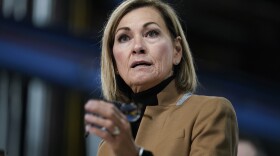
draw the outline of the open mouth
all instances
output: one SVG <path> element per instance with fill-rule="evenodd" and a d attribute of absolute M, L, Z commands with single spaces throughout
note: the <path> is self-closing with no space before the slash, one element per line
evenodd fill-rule
<path fill-rule="evenodd" d="M 133 62 L 131 66 L 131 68 L 135 68 L 139 66 L 150 66 L 153 64 L 146 61 L 136 61 L 138 62 Z"/>

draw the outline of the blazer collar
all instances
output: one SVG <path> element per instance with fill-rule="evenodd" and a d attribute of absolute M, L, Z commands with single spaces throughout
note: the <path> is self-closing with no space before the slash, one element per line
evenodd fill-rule
<path fill-rule="evenodd" d="M 158 95 L 157 93 L 158 105 L 161 106 L 169 106 L 176 105 L 176 103 L 181 97 L 183 95 L 179 93 L 176 87 L 175 80 L 172 80 Z"/>
<path fill-rule="evenodd" d="M 145 91 L 138 93 L 132 93 L 131 96 L 133 102 L 143 104 L 141 105 L 150 106 L 154 106 L 159 105 L 158 96 L 173 80 L 174 82 L 174 76 L 172 76 L 163 81 L 159 84 Z"/>

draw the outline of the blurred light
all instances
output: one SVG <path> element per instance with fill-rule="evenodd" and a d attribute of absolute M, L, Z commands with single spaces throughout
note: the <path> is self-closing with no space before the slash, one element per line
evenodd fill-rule
<path fill-rule="evenodd" d="M 6 18 L 10 17 L 12 15 L 14 7 L 14 0 L 3 0 L 3 9 L 2 7 L 3 12 L 3 16 Z"/>
<path fill-rule="evenodd" d="M 25 148 L 25 155 L 28 156 L 43 156 L 48 154 L 43 151 L 43 149 L 47 149 L 46 145 L 47 145 L 48 140 L 44 138 L 48 122 L 45 116 L 49 113 L 47 108 L 48 96 L 48 89 L 47 85 L 42 82 L 42 81 L 38 79 L 33 79 L 28 86 L 27 109 L 26 107 L 27 112 L 27 116 L 26 135 L 25 144 L 24 142 Z"/>
<path fill-rule="evenodd" d="M 52 7 L 53 1 L 51 0 L 34 0 L 33 3 L 33 11 L 32 20 L 34 25 L 40 27 L 48 26 L 50 24 L 52 15 Z"/>
<path fill-rule="evenodd" d="M 22 95 L 22 81 L 21 77 L 16 75 L 11 78 L 9 94 L 9 118 L 8 123 L 9 121 L 8 132 L 8 140 L 7 147 L 8 145 L 7 153 L 11 156 L 19 156 L 20 154 L 21 133 L 22 127 L 21 129 L 22 121 L 22 110 L 23 106 Z"/>
<path fill-rule="evenodd" d="M 19 21 L 24 19 L 24 18 L 27 14 L 27 0 L 14 0 L 16 5 L 14 5 L 14 17 L 16 21 Z"/>
<path fill-rule="evenodd" d="M 7 73 L 5 72 L 1 72 L 0 75 L 0 149 L 2 150 L 6 150 L 7 146 L 6 144 L 8 131 L 6 130 L 8 130 L 7 125 L 8 127 L 8 98 L 9 82 L 9 78 Z"/>

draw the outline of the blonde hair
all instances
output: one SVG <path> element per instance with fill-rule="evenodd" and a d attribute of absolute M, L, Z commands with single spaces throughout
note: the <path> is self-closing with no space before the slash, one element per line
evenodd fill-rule
<path fill-rule="evenodd" d="M 177 15 L 170 5 L 167 4 L 158 0 L 126 0 L 119 5 L 112 13 L 108 21 L 104 30 L 102 41 L 101 67 L 101 78 L 102 90 L 104 98 L 108 100 L 117 100 L 122 101 L 129 102 L 129 100 L 122 91 L 118 88 L 116 70 L 112 49 L 113 49 L 115 33 L 117 27 L 122 17 L 132 10 L 143 7 L 153 7 L 158 10 L 163 18 L 168 29 L 172 37 L 175 38 L 179 35 L 181 37 L 182 53 L 182 59 L 180 63 L 175 66 L 174 70 L 176 87 L 179 92 L 194 92 L 197 86 L 197 79 L 195 69 L 191 52 L 182 27 Z"/>

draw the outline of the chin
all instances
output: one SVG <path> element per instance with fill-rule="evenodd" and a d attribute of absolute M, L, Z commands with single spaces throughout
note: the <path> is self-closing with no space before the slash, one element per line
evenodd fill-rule
<path fill-rule="evenodd" d="M 159 79 L 154 76 L 151 76 L 147 77 L 137 77 L 133 79 L 130 81 L 130 85 L 128 86 L 131 86 L 132 90 L 137 91 L 135 92 L 140 92 L 151 88 L 161 82 L 160 79 Z M 134 89 L 137 88 L 136 90 Z"/>
<path fill-rule="evenodd" d="M 148 74 L 150 75 L 136 75 L 132 77 L 131 76 L 132 79 L 130 80 L 136 84 L 142 84 L 149 83 L 156 80 L 157 78 L 158 77 Z"/>
<path fill-rule="evenodd" d="M 131 84 L 134 86 L 144 86 L 152 82 L 150 81 L 152 80 L 146 79 L 139 79 L 137 80 L 131 81 Z"/>

